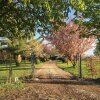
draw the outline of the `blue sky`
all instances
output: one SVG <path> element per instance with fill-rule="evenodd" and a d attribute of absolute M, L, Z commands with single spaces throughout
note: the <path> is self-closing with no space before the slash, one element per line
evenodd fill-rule
<path fill-rule="evenodd" d="M 75 16 L 74 17 L 75 10 L 71 10 L 71 11 L 68 15 L 68 16 L 70 19 L 70 20 L 74 18 Z"/>

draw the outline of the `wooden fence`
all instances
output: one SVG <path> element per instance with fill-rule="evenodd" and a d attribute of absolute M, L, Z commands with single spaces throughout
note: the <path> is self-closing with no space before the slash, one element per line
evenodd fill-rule
<path fill-rule="evenodd" d="M 86 64 L 89 71 L 93 79 L 93 77 L 97 77 L 95 76 L 99 73 L 98 68 L 99 66 L 100 68 L 100 57 L 88 57 L 87 60 Z"/>

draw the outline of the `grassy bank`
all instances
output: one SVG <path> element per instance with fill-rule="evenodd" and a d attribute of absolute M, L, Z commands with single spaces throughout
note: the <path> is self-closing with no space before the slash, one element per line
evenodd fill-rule
<path fill-rule="evenodd" d="M 32 71 L 31 67 L 32 67 L 30 63 L 30 62 L 25 63 L 23 62 L 19 65 L 21 66 L 16 66 L 14 62 L 12 65 L 12 71 L 13 69 L 12 74 L 12 79 L 14 80 L 15 77 L 21 77 L 25 76 L 30 75 L 31 71 Z M 8 79 L 9 73 L 9 66 L 5 64 L 0 64 L 0 82 L 1 82 Z M 35 68 L 37 69 L 41 67 L 43 63 L 38 63 L 40 64 L 35 64 Z"/>
<path fill-rule="evenodd" d="M 69 61 L 69 64 L 60 62 L 57 62 L 57 64 L 59 67 L 60 68 L 64 70 L 65 71 L 69 72 L 74 75 L 77 76 L 79 76 L 79 69 L 77 65 L 75 68 L 73 68 L 71 63 Z M 86 67 L 86 62 L 84 61 L 82 61 L 82 74 L 83 78 L 92 78 L 91 72 L 89 71 L 87 65 Z M 96 70 L 97 68 L 98 74 L 93 76 L 95 77 L 93 78 L 100 78 L 100 63 L 96 63 L 98 64 L 95 64 Z"/>

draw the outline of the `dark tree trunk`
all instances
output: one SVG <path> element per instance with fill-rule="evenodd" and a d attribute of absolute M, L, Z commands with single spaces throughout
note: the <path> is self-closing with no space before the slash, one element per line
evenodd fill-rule
<path fill-rule="evenodd" d="M 71 67 L 75 68 L 76 64 L 76 62 L 74 60 L 72 64 L 73 66 Z"/>
<path fill-rule="evenodd" d="M 81 54 L 77 55 L 79 56 L 78 59 L 79 57 L 78 61 L 79 73 L 79 78 L 82 78 L 82 65 Z"/>
<path fill-rule="evenodd" d="M 9 65 L 9 83 L 13 82 L 12 81 L 12 54 L 10 54 L 10 58 Z"/>
<path fill-rule="evenodd" d="M 72 66 L 74 69 L 77 63 L 76 59 L 72 60 L 74 61 L 71 60 Z"/>
<path fill-rule="evenodd" d="M 35 70 L 35 66 L 36 65 L 32 64 L 32 69 L 31 76 L 34 77 Z"/>

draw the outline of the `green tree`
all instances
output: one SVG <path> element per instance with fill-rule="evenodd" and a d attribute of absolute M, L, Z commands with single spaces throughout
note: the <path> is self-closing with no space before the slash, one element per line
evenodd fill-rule
<path fill-rule="evenodd" d="M 67 18 L 68 18 L 68 14 L 70 13 L 71 9 L 75 9 L 75 11 L 81 14 L 82 17 L 83 15 L 84 20 L 83 24 L 87 26 L 91 31 L 89 35 L 99 35 L 99 23 L 100 23 L 99 19 L 100 19 L 99 15 L 100 9 L 99 11 L 100 5 L 99 0 L 61 0 L 0 0 L 0 36 L 12 37 L 17 38 L 23 38 L 27 37 L 29 38 L 36 33 L 37 30 L 43 38 L 44 35 L 47 35 L 53 31 L 58 29 L 59 28 L 57 25 L 57 24 L 61 25 L 65 25 L 64 21 L 63 20 Z M 75 13 L 76 17 L 80 20 L 77 13 Z M 87 32 L 86 35 L 88 34 Z"/>
<path fill-rule="evenodd" d="M 62 21 L 61 21 L 64 16 L 65 13 L 69 13 L 67 12 L 63 13 L 65 10 L 66 12 L 67 2 L 66 4 L 60 0 L 56 1 L 50 1 L 50 2 L 46 0 L 34 0 L 36 1 L 31 0 L 28 2 L 30 0 L 14 0 L 16 1 L 10 0 L 0 0 L 0 34 L 1 32 L 0 36 L 11 36 L 24 37 L 32 35 L 36 29 L 39 31 L 45 32 L 52 28 L 54 26 L 54 22 L 57 22 L 61 24 Z M 41 27 L 43 28 L 38 28 L 36 27 Z"/>
<path fill-rule="evenodd" d="M 81 10 L 85 10 L 85 4 L 86 0 L 77 0 L 78 1 L 72 0 L 68 0 L 70 1 L 64 0 L 0 0 L 0 36 L 5 36 L 22 37 L 30 37 L 36 30 L 42 33 L 41 34 L 41 35 L 45 33 L 51 33 L 49 32 L 53 31 L 58 28 L 56 24 L 57 23 L 61 25 L 64 25 L 63 19 L 64 19 L 68 18 L 68 14 L 70 11 L 70 7 L 72 8 L 74 7 L 77 11 Z M 88 1 L 90 0 L 87 0 Z"/>
<path fill-rule="evenodd" d="M 9 55 L 8 59 L 9 61 L 9 81 L 11 84 L 12 76 L 12 71 L 13 73 L 12 66 L 12 62 L 14 59 L 17 67 L 20 63 L 21 61 L 21 56 L 18 55 L 21 55 L 25 57 L 30 57 L 33 52 L 34 52 L 34 54 L 38 57 L 42 55 L 42 51 L 41 44 L 36 40 L 29 40 L 31 41 L 24 39 L 25 40 L 21 39 L 15 39 L 11 38 L 13 39 L 8 40 L 10 39 L 4 41 L 4 42 L 7 46 L 8 47 L 2 49 L 6 49 L 6 50 Z"/>
<path fill-rule="evenodd" d="M 37 57 L 43 56 L 42 55 L 42 48 L 40 42 L 36 40 L 31 40 L 27 42 L 23 41 L 25 42 L 21 43 L 19 51 L 20 51 L 22 55 L 26 57 L 30 57 L 33 52 Z"/>
<path fill-rule="evenodd" d="M 76 12 L 78 16 L 76 16 L 76 20 L 77 18 L 79 22 L 81 20 L 83 25 L 87 26 L 88 27 L 90 31 L 84 35 L 94 35 L 98 37 L 100 37 L 100 1 L 98 0 L 84 0 L 85 2 L 85 6 L 84 10 L 80 9 L 82 10 L 76 10 Z"/>

